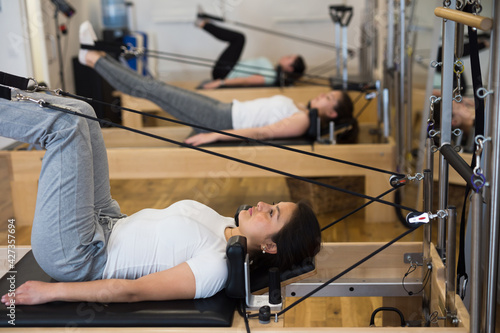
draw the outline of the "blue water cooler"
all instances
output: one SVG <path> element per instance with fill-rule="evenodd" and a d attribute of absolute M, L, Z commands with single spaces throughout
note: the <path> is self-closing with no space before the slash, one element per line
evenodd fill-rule
<path fill-rule="evenodd" d="M 125 0 L 101 0 L 101 5 L 103 21 L 104 29 L 104 38 L 107 39 L 117 40 L 122 39 L 124 35 L 128 33 L 128 24 L 127 5 Z"/>
<path fill-rule="evenodd" d="M 104 40 L 111 41 L 117 41 L 128 47 L 142 48 L 147 49 L 148 45 L 147 35 L 144 33 L 130 30 L 134 28 L 129 26 L 129 9 L 133 7 L 133 3 L 122 0 L 101 0 L 101 4 L 104 28 L 103 35 Z M 147 64 L 147 60 L 146 56 L 142 56 L 127 60 L 128 65 L 134 70 L 143 75 L 148 75 Z"/>

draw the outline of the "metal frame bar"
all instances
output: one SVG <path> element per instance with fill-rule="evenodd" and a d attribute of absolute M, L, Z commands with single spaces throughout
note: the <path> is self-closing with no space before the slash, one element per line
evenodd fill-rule
<path fill-rule="evenodd" d="M 424 281 L 426 275 L 432 273 L 427 271 L 432 269 L 431 247 L 432 235 L 432 220 L 424 226 L 423 237 L 423 260 L 422 281 Z M 424 177 L 423 196 L 424 200 L 423 209 L 424 212 L 432 212 L 433 190 L 433 163 L 430 167 L 424 170 Z M 422 308 L 425 325 L 429 325 L 431 298 L 432 291 L 431 284 L 427 284 L 424 288 L 422 300 Z M 432 164 L 431 139 L 426 140 L 429 156 L 428 160 Z"/>
<path fill-rule="evenodd" d="M 456 282 L 456 213 L 456 209 L 453 205 L 448 208 L 447 225 L 447 231 L 446 254 L 446 307 L 448 311 L 448 317 L 456 318 L 456 313 L 450 313 L 448 309 L 455 308 Z"/>
<path fill-rule="evenodd" d="M 401 297 L 410 296 L 402 287 L 401 277 L 396 279 L 389 279 L 382 281 L 373 281 L 358 279 L 344 279 L 341 281 L 332 283 L 312 296 L 317 297 Z M 321 282 L 313 283 L 314 282 L 303 283 L 299 282 L 290 285 L 286 287 L 286 297 L 302 297 L 321 285 Z M 422 280 L 420 278 L 412 280 L 406 279 L 404 285 L 407 290 L 421 290 L 422 286 Z"/>
<path fill-rule="evenodd" d="M 347 43 L 348 39 L 347 32 L 347 25 L 343 25 L 345 26 L 342 26 L 342 36 L 343 34 L 342 41 L 342 48 L 343 70 L 342 74 L 343 82 L 343 86 L 344 90 L 347 90 L 348 86 L 348 70 L 347 66 L 348 56 L 348 47 Z"/>
<path fill-rule="evenodd" d="M 441 90 L 442 101 L 441 99 L 441 113 L 440 122 L 441 120 L 440 135 L 441 139 L 440 146 L 446 143 L 451 143 L 451 128 L 453 93 L 453 78 L 455 34 L 455 23 L 452 21 L 443 21 L 443 34 L 442 61 Z M 440 155 L 439 172 L 439 200 L 438 209 L 443 210 L 447 209 L 448 203 L 448 175 L 449 169 L 448 164 L 443 155 Z M 446 238 L 444 218 L 438 218 L 437 248 L 444 259 L 445 253 L 445 238 Z M 450 8 L 456 9 L 456 0 L 451 0 Z"/>
<path fill-rule="evenodd" d="M 491 125 L 486 129 L 486 136 L 491 138 L 491 145 L 487 144 L 484 151 L 485 165 L 485 172 L 486 178 L 489 183 L 489 188 L 487 201 L 490 207 L 487 220 L 490 224 L 489 254 L 487 289 L 485 316 L 486 316 L 486 332 L 493 333 L 495 330 L 497 294 L 498 264 L 499 257 L 498 253 L 499 249 L 499 232 L 500 214 L 498 204 L 500 200 L 500 191 L 499 193 L 500 179 L 499 171 L 500 165 L 500 135 L 499 133 L 500 123 L 499 111 L 500 103 L 500 6 L 497 2 L 493 2 L 493 8 L 494 20 L 490 52 L 490 73 L 488 87 L 495 93 L 487 99 L 486 116 L 485 123 Z"/>
<path fill-rule="evenodd" d="M 482 297 L 481 286 L 481 269 L 482 263 L 480 262 L 481 254 L 481 238 L 482 200 L 482 196 L 479 192 L 472 195 L 471 205 L 472 219 L 470 222 L 472 223 L 471 234 L 472 239 L 471 252 L 471 265 L 470 288 L 470 307 L 469 311 L 470 317 L 470 332 L 473 333 L 480 332 L 481 320 Z"/>

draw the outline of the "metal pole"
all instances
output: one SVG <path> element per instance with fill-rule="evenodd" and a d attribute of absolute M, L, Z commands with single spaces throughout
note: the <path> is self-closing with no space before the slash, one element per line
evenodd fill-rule
<path fill-rule="evenodd" d="M 425 151 L 424 146 L 428 135 L 427 130 L 427 121 L 429 117 L 430 102 L 429 98 L 432 94 L 434 84 L 435 68 L 429 65 L 426 83 L 426 100 L 425 98 L 422 114 L 422 120 L 420 130 L 420 140 L 416 170 L 421 170 L 425 168 L 423 166 L 424 162 Z M 439 43 L 441 32 L 441 19 L 434 17 L 433 33 L 430 42 L 430 48 L 429 59 L 435 60 L 437 56 Z M 442 1 L 435 0 L 430 3 L 434 6 L 439 6 Z"/>
<path fill-rule="evenodd" d="M 407 114 L 406 119 L 407 142 L 406 149 L 407 153 L 412 151 L 413 131 L 413 119 L 412 115 L 413 111 L 413 100 L 412 96 L 413 90 L 413 70 L 414 51 L 416 48 L 417 35 L 413 23 L 415 7 L 415 1 L 410 1 L 408 7 L 409 5 L 409 18 L 407 26 L 404 31 L 405 36 L 406 40 L 404 47 L 405 48 L 404 52 L 406 56 L 406 67 L 407 75 L 406 92 L 407 96 L 406 103 L 406 110 Z M 408 49 L 407 45 L 410 46 Z"/>
<path fill-rule="evenodd" d="M 389 90 L 390 89 L 386 88 L 383 91 L 383 114 L 384 134 L 384 138 L 386 138 L 387 139 L 390 135 L 390 121 L 389 108 L 390 110 L 389 103 Z"/>
<path fill-rule="evenodd" d="M 403 141 L 402 124 L 403 122 L 401 118 L 403 117 L 401 110 L 399 109 L 401 96 L 398 90 L 401 84 L 400 81 L 400 76 L 395 74 L 393 77 L 393 82 L 392 82 L 394 94 L 393 95 L 394 100 L 393 100 L 395 108 L 394 121 L 394 133 L 396 140 L 396 153 L 397 165 L 399 171 L 404 171 L 399 169 L 403 165 L 402 155 L 403 157 L 402 150 Z"/>
<path fill-rule="evenodd" d="M 365 0 L 365 9 L 362 18 L 364 22 L 361 29 L 361 47 L 359 59 L 360 65 L 360 69 L 359 73 L 363 75 L 365 82 L 371 82 L 373 79 L 374 64 L 377 60 L 377 55 L 375 54 L 377 39 L 377 27 L 373 20 L 376 16 L 375 5 L 376 7 L 376 2 L 372 0 Z"/>
<path fill-rule="evenodd" d="M 426 275 L 431 273 L 427 270 L 432 269 L 431 264 L 432 260 L 430 254 L 431 234 L 432 228 L 431 221 L 424 226 L 423 239 L 423 258 L 422 281 L 424 281 Z M 423 211 L 428 212 L 432 211 L 432 199 L 433 177 L 431 169 L 424 169 L 424 179 L 423 194 L 424 204 Z M 431 283 L 425 285 L 422 301 L 423 316 L 426 327 L 430 325 L 430 312 L 431 288 Z"/>
<path fill-rule="evenodd" d="M 423 195 L 424 203 L 423 212 L 432 212 L 433 207 L 433 171 L 434 167 L 433 164 L 432 141 L 429 137 L 426 141 L 427 161 L 427 165 L 424 171 L 424 180 Z M 432 228 L 432 219 L 429 223 L 424 226 L 424 234 L 423 241 L 424 245 L 423 252 L 424 260 L 426 258 L 430 258 L 430 248 Z"/>
<path fill-rule="evenodd" d="M 493 30 L 491 35 L 489 87 L 495 93 L 487 99 L 487 109 L 485 123 L 490 125 L 486 130 L 486 135 L 492 138 L 491 145 L 486 144 L 485 155 L 485 169 L 486 179 L 490 182 L 489 187 L 489 197 L 487 201 L 489 204 L 489 217 L 490 225 L 489 258 L 487 286 L 488 293 L 486 299 L 486 332 L 491 333 L 495 331 L 496 320 L 498 267 L 499 235 L 500 212 L 498 206 L 500 199 L 500 194 L 499 190 L 500 182 L 500 176 L 499 172 L 500 164 L 500 136 L 499 132 L 500 124 L 500 118 L 498 112 L 500 104 L 500 7 L 496 2 L 493 2 L 494 24 Z"/>
<path fill-rule="evenodd" d="M 426 164 L 425 169 L 428 169 L 432 171 L 433 173 L 434 169 L 434 154 L 432 150 L 433 146 L 433 141 L 431 138 L 427 138 L 425 141 L 427 158 L 426 159 Z M 432 172 L 432 176 L 433 178 L 433 174 Z"/>
<path fill-rule="evenodd" d="M 406 0 L 400 0 L 399 15 L 400 24 L 399 25 L 399 56 L 400 60 L 399 71 L 399 95 L 398 113 L 400 114 L 399 123 L 401 136 L 397 139 L 401 141 L 399 154 L 401 163 L 400 166 L 403 166 L 406 154 L 406 145 L 407 143 L 404 135 L 406 122 L 408 121 L 406 111 L 406 66 L 407 61 L 405 45 L 406 45 L 406 37 L 405 33 L 406 27 L 406 18 L 405 14 L 406 8 Z"/>
<path fill-rule="evenodd" d="M 341 53 L 341 36 L 340 32 L 341 29 L 340 22 L 335 22 L 335 36 L 336 56 L 336 70 L 337 78 L 341 78 L 341 60 L 342 62 Z"/>
<path fill-rule="evenodd" d="M 441 144 L 447 143 L 451 143 L 451 126 L 452 112 L 453 90 L 453 79 L 455 31 L 455 22 L 443 20 L 442 74 L 441 81 L 441 94 L 442 98 L 441 103 L 441 126 L 440 130 Z M 439 179 L 439 201 L 438 210 L 444 210 L 447 208 L 448 200 L 448 172 L 449 168 L 447 162 L 441 154 L 439 164 L 440 168 Z M 445 255 L 445 222 L 443 218 L 438 218 L 437 249 L 443 259 Z M 455 0 L 451 0 L 450 8 L 455 10 L 456 4 Z"/>
<path fill-rule="evenodd" d="M 386 67 L 391 70 L 394 66 L 394 25 L 395 27 L 394 20 L 394 0 L 388 0 L 387 7 L 387 38 Z"/>
<path fill-rule="evenodd" d="M 423 192 L 424 200 L 424 212 L 432 212 L 432 203 L 433 195 L 432 191 L 433 187 L 433 179 L 432 172 L 429 168 L 424 171 L 424 194 Z M 423 241 L 424 245 L 423 252 L 424 258 L 430 258 L 430 252 L 431 234 L 432 230 L 430 222 L 424 226 L 424 237 Z"/>
<path fill-rule="evenodd" d="M 481 317 L 482 291 L 481 284 L 481 232 L 482 210 L 482 203 L 483 205 L 482 195 L 478 192 L 474 192 L 472 196 L 471 207 L 470 206 L 472 217 L 470 222 L 472 223 L 471 230 L 471 266 L 470 289 L 470 307 L 469 311 L 470 319 L 470 333 L 480 333 Z"/>
<path fill-rule="evenodd" d="M 348 54 L 347 49 L 348 51 L 347 39 L 348 41 L 347 32 L 347 27 L 345 24 L 342 28 L 343 35 L 342 40 L 342 48 L 343 68 L 343 86 L 344 90 L 347 90 L 348 86 L 348 77 L 347 62 Z"/>
<path fill-rule="evenodd" d="M 450 320 L 456 317 L 456 312 L 451 312 L 451 309 L 456 309 L 455 305 L 456 285 L 456 209 L 453 205 L 448 208 L 447 227 L 446 258 L 446 300 L 447 316 Z"/>
<path fill-rule="evenodd" d="M 383 116 L 382 112 L 383 108 L 383 99 L 381 85 L 381 81 L 378 79 L 375 83 L 377 94 L 377 127 L 378 135 L 382 134 L 380 133 L 383 120 Z"/>

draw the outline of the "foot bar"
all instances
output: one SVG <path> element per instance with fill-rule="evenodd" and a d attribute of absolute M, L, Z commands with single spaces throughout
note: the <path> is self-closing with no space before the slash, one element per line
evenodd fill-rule
<path fill-rule="evenodd" d="M 491 30 L 493 25 L 493 19 L 468 13 L 457 10 L 446 8 L 441 7 L 437 7 L 434 12 L 436 16 L 441 18 L 453 21 L 485 31 Z"/>

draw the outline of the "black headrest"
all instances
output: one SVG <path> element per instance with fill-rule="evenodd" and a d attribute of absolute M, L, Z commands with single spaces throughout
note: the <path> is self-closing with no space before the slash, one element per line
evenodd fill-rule
<path fill-rule="evenodd" d="M 245 291 L 245 276 L 244 265 L 247 252 L 247 242 L 245 237 L 241 236 L 233 236 L 228 240 L 226 248 L 228 275 L 225 288 L 227 296 L 233 298 L 244 298 L 246 294 Z"/>
<path fill-rule="evenodd" d="M 334 120 L 335 126 L 335 134 L 337 143 L 353 143 L 357 141 L 358 127 L 357 120 L 354 118 L 349 118 L 351 119 Z M 308 116 L 309 116 L 309 127 L 306 133 L 307 137 L 315 140 L 318 136 L 318 128 L 317 124 L 318 116 L 318 110 L 314 108 L 310 108 Z M 319 135 L 322 136 L 328 134 L 329 128 L 324 126 L 320 131 Z"/>

